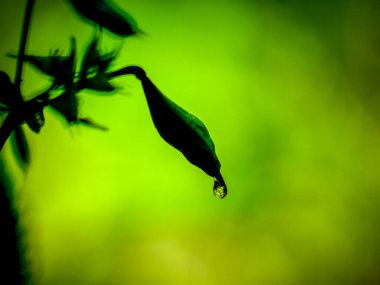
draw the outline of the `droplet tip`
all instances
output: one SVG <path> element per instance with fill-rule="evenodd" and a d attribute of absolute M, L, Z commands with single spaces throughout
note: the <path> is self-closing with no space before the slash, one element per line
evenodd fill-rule
<path fill-rule="evenodd" d="M 220 199 L 222 199 L 226 197 L 227 193 L 227 188 L 225 183 L 222 177 L 221 176 L 217 178 L 214 178 L 214 185 L 213 190 L 214 196 Z"/>

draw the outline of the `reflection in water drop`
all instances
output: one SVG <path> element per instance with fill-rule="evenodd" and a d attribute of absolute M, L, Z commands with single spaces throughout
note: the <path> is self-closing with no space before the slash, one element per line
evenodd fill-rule
<path fill-rule="evenodd" d="M 213 192 L 215 196 L 221 199 L 225 197 L 227 194 L 227 188 L 225 183 L 222 177 L 220 176 L 216 178 L 214 178 L 215 182 L 214 183 Z"/>

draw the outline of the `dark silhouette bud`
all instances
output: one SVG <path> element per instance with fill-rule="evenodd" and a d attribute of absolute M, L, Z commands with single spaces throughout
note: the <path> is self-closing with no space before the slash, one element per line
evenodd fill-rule
<path fill-rule="evenodd" d="M 150 111 L 152 119 L 157 130 L 162 138 L 169 144 L 178 150 L 185 156 L 187 160 L 201 169 L 206 173 L 215 178 L 214 191 L 215 196 L 223 199 L 227 193 L 227 187 L 221 175 L 220 170 L 221 165 L 215 152 L 214 144 L 206 127 L 199 119 L 176 104 L 160 92 L 158 88 L 154 85 L 150 79 L 142 74 L 139 74 Z"/>

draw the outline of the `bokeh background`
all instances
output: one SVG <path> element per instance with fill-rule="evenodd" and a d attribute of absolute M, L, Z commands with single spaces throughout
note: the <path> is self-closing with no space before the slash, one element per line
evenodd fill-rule
<path fill-rule="evenodd" d="M 230 194 L 222 201 L 212 196 L 212 179 L 186 161 L 182 155 L 162 141 L 153 126 L 140 84 L 133 76 L 116 81 L 124 89 L 111 96 L 87 92 L 81 96 L 81 112 L 111 128 L 107 133 L 81 127 L 66 127 L 50 113 L 46 111 L 46 124 L 39 136 L 27 131 L 32 153 L 32 163 L 26 175 L 17 168 L 8 143 L 2 154 L 14 182 L 16 202 L 24 227 L 30 271 L 37 285 L 111 285 L 128 284 L 177 285 L 198 284 L 217 285 L 380 284 L 380 110 L 380 2 L 376 0 L 307 1 L 287 0 L 194 0 L 190 1 L 148 0 L 116 1 L 135 17 L 146 36 L 124 40 L 115 68 L 130 64 L 140 64 L 163 93 L 204 121 L 213 137 Z M 58 47 L 65 54 L 69 47 L 69 36 L 76 35 L 79 50 L 83 50 L 93 34 L 93 28 L 78 17 L 64 0 L 37 0 L 28 47 L 29 54 L 45 55 Z M 17 52 L 25 0 L 0 1 L 1 69 L 14 75 L 15 61 L 4 54 Z M 26 66 L 23 88 L 26 97 L 31 97 L 48 85 L 47 77 Z M 102 41 L 107 51 L 121 46 L 121 41 L 106 33 Z"/>

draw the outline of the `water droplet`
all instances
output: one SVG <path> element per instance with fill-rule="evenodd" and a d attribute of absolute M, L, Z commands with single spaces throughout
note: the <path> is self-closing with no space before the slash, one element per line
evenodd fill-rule
<path fill-rule="evenodd" d="M 225 197 L 227 194 L 227 188 L 225 183 L 222 177 L 220 176 L 221 177 L 214 178 L 214 183 L 213 192 L 215 196 L 221 199 Z"/>

